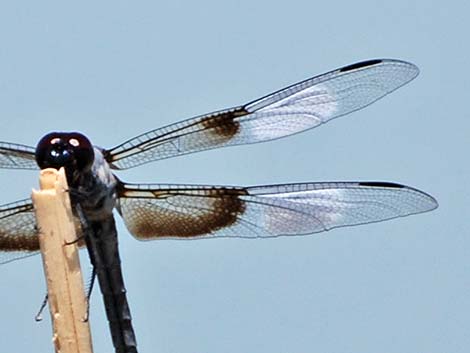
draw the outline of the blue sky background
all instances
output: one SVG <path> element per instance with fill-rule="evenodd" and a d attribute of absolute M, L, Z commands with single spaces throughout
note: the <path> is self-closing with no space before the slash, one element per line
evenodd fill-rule
<path fill-rule="evenodd" d="M 470 128 L 468 106 L 469 92 L 468 3 L 463 1 L 438 2 L 398 0 L 391 2 L 364 1 L 340 2 L 207 1 L 83 1 L 78 4 L 50 1 L 1 2 L 0 9 L 0 140 L 34 145 L 49 130 L 76 130 L 85 133 L 97 144 L 108 148 L 139 133 L 209 111 L 241 104 L 300 80 L 360 60 L 379 57 L 401 58 L 417 64 L 422 72 L 416 80 L 368 108 L 299 135 L 269 143 L 215 150 L 159 162 L 118 174 L 125 181 L 251 185 L 288 182 L 350 180 L 386 180 L 408 184 L 427 191 L 438 199 L 441 207 L 432 213 L 376 224 L 335 230 L 312 236 L 257 240 L 227 239 L 183 242 L 179 241 L 138 242 L 129 235 L 119 221 L 122 258 L 140 352 L 298 353 L 303 352 L 368 353 L 467 352 L 470 346 L 469 323 L 470 298 L 468 206 L 470 202 L 468 150 Z M 39 256 L 0 267 L 0 332 L 3 352 L 52 352 L 49 316 L 39 325 L 33 319 L 46 290 Z M 35 172 L 3 170 L 0 177 L 3 204 L 26 197 L 38 180 Z M 99 290 L 94 290 L 91 318 L 95 352 L 111 352 L 111 344 Z"/>

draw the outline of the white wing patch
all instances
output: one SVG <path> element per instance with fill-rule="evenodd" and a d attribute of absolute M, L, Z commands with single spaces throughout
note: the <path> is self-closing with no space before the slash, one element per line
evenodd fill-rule
<path fill-rule="evenodd" d="M 268 106 L 264 107 L 253 113 L 243 118 L 243 132 L 247 131 L 252 139 L 256 141 L 274 139 L 293 134 L 306 130 L 321 124 L 334 116 L 337 110 L 337 103 L 332 95 L 322 85 L 316 85 L 296 93 Z M 250 111 L 250 105 L 246 109 Z"/>

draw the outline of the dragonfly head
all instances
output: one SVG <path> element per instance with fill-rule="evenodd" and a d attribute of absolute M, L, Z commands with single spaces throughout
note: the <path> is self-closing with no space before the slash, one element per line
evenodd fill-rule
<path fill-rule="evenodd" d="M 40 169 L 51 168 L 59 169 L 64 166 L 69 183 L 73 182 L 82 173 L 90 171 L 94 160 L 94 152 L 93 147 L 88 138 L 81 134 L 76 132 L 67 133 L 63 132 L 51 132 L 43 137 L 37 145 L 35 155 L 36 161 Z"/>

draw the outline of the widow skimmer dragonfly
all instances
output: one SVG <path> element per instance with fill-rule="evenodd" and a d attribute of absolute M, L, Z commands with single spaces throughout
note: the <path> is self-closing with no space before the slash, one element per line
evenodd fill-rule
<path fill-rule="evenodd" d="M 86 137 L 78 133 L 53 132 L 42 138 L 36 148 L 13 143 L 0 142 L 0 168 L 19 169 L 56 168 L 65 167 L 72 204 L 102 292 L 114 345 L 117 352 L 137 352 L 136 344 L 121 271 L 113 209 L 121 215 L 130 233 L 140 240 L 167 238 L 247 237 L 252 238 L 316 233 L 338 227 L 375 222 L 430 211 L 438 206 L 434 197 L 414 188 L 389 182 L 319 182 L 246 187 L 161 184 L 130 184 L 119 180 L 112 171 L 135 167 L 149 162 L 214 148 L 272 140 L 307 130 L 365 107 L 412 80 L 418 75 L 419 69 L 411 63 L 390 59 L 375 59 L 349 65 L 295 84 L 244 105 L 200 116 L 142 134 L 110 149 L 93 146 Z M 33 206 L 28 198 L 17 202 L 0 206 L 0 262 L 4 263 L 37 253 L 39 249 Z"/>

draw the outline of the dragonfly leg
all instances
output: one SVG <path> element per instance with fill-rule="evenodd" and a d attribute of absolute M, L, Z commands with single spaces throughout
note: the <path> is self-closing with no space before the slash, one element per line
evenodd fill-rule
<path fill-rule="evenodd" d="M 48 300 L 48 295 L 47 292 L 44 298 L 42 303 L 41 304 L 40 308 L 35 316 L 35 321 L 39 322 L 42 321 L 42 313 L 47 304 Z"/>
<path fill-rule="evenodd" d="M 67 242 L 67 240 L 64 244 L 68 246 L 69 245 L 77 244 L 78 243 L 84 240 L 85 237 L 82 235 L 79 236 L 75 239 L 71 241 Z"/>
<path fill-rule="evenodd" d="M 77 217 L 79 218 L 82 229 L 82 235 L 75 240 L 77 241 L 86 240 L 86 235 L 90 232 L 89 228 L 89 224 L 85 216 L 82 208 L 80 204 L 77 204 L 75 208 Z M 90 304 L 90 300 L 95 281 L 96 277 L 96 269 L 94 265 L 92 267 L 92 271 L 88 286 L 86 298 L 86 310 L 85 315 L 81 321 L 86 322 L 89 320 Z"/>
<path fill-rule="evenodd" d="M 79 243 L 84 241 L 88 223 L 85 217 L 82 209 L 79 203 L 75 206 L 76 215 L 79 219 L 80 223 L 82 227 L 82 234 L 75 239 L 71 241 L 67 242 L 65 242 L 65 245 L 71 245 Z"/>
<path fill-rule="evenodd" d="M 90 306 L 90 302 L 91 296 L 95 281 L 96 277 L 96 272 L 95 267 L 93 267 L 91 277 L 89 282 L 88 287 L 86 298 L 86 311 L 85 316 L 82 320 L 83 322 L 87 322 L 89 319 Z"/>

